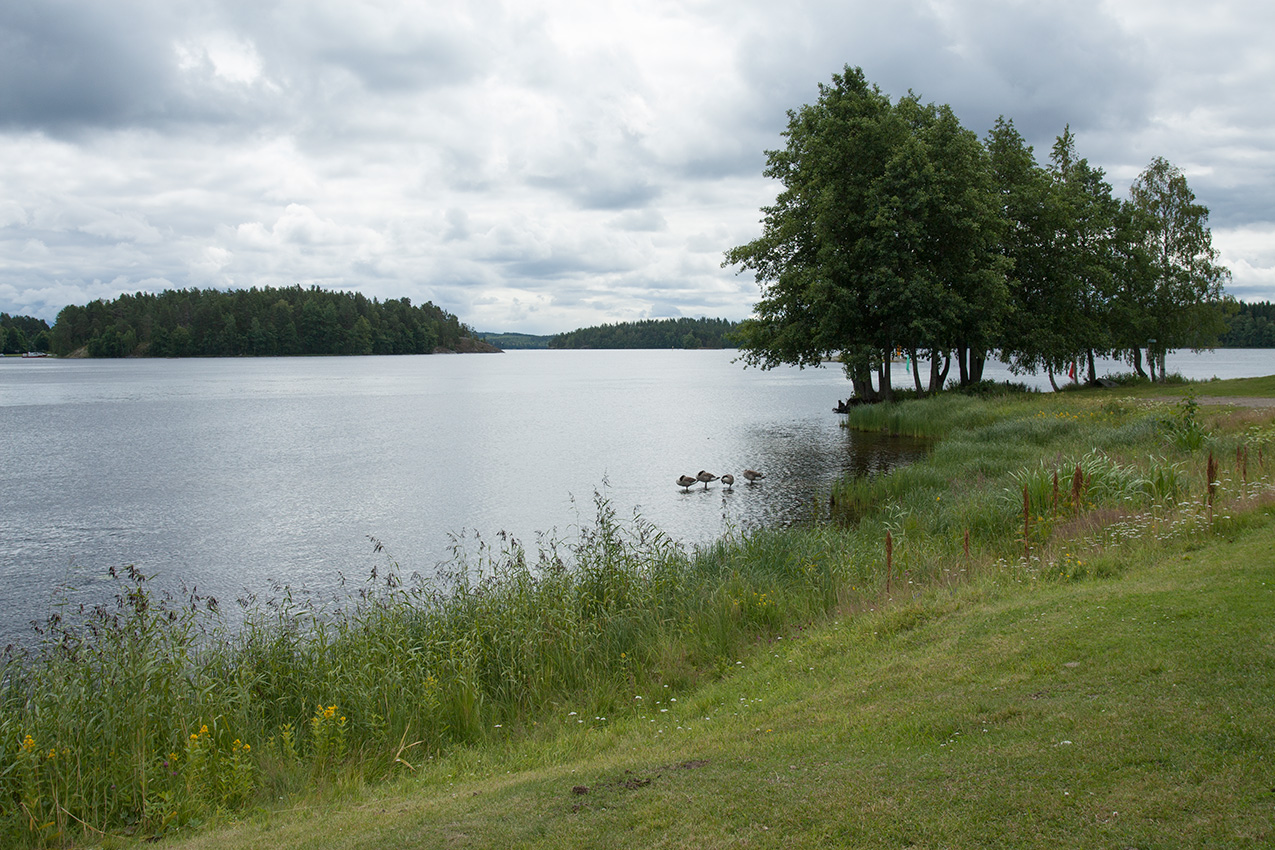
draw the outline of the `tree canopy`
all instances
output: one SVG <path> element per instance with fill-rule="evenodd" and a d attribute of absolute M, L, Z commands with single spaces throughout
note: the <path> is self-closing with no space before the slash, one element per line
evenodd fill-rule
<path fill-rule="evenodd" d="M 1047 166 L 1041 166 L 1011 121 L 1001 118 L 983 141 L 962 126 L 948 105 L 925 104 L 912 92 L 894 103 L 857 68 L 848 67 L 820 89 L 818 101 L 789 112 L 785 148 L 768 151 L 765 174 L 783 185 L 773 205 L 762 207 L 762 236 L 727 252 L 724 263 L 754 272 L 762 292 L 752 317 L 741 324 L 738 338 L 747 363 L 767 368 L 781 364 L 814 365 L 838 356 L 858 395 L 871 400 L 891 395 L 890 363 L 896 354 L 907 354 L 918 391 L 924 389 L 918 360 L 929 359 L 928 389 L 941 387 L 954 356 L 962 383 L 979 381 L 986 356 L 995 353 L 1021 371 L 1061 371 L 1070 363 L 1088 361 L 1091 379 L 1096 354 L 1127 358 L 1141 372 L 1141 348 L 1206 347 L 1223 331 L 1225 269 L 1217 264 L 1207 225 L 1207 208 L 1197 204 L 1180 172 L 1159 158 L 1140 177 L 1128 202 L 1115 199 L 1103 172 L 1078 155 L 1069 127 L 1057 138 Z"/>

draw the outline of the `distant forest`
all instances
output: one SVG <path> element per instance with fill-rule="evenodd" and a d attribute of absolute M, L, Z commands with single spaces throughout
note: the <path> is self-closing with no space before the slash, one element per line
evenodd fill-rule
<path fill-rule="evenodd" d="M 477 337 L 500 349 L 513 350 L 547 349 L 552 337 L 547 335 L 537 335 L 521 333 L 478 332 Z"/>
<path fill-rule="evenodd" d="M 1237 348 L 1275 348 L 1275 303 L 1268 301 L 1250 303 L 1238 302 L 1238 314 L 1227 318 L 1227 330 L 1221 337 L 1219 343 L 1220 347 Z"/>
<path fill-rule="evenodd" d="M 549 340 L 548 347 L 552 349 L 718 349 L 736 347 L 732 335 L 739 323 L 723 319 L 710 319 L 671 318 L 612 324 L 584 328 L 555 336 Z"/>
<path fill-rule="evenodd" d="M 288 288 L 252 288 L 244 290 L 170 290 L 157 294 L 147 293 L 125 294 L 110 302 L 101 301 L 63 308 L 50 332 L 50 351 L 62 356 L 81 351 L 91 357 L 150 356 L 154 357 L 425 354 L 440 350 L 489 350 L 457 317 L 428 302 L 414 307 L 408 298 L 381 302 L 358 293 L 338 292 L 295 286 Z"/>
<path fill-rule="evenodd" d="M 48 351 L 50 347 L 49 327 L 44 320 L 27 316 L 11 316 L 6 313 L 0 313 L 0 354 L 19 354 L 31 351 Z"/>
<path fill-rule="evenodd" d="M 475 333 L 450 314 L 429 303 L 414 308 L 407 299 L 378 302 L 360 295 L 294 287 L 283 289 L 253 289 L 227 292 L 194 290 L 123 296 L 110 304 L 101 301 L 62 310 L 53 329 L 41 318 L 0 313 L 0 352 L 9 355 L 35 351 L 69 354 L 83 347 L 89 356 L 188 356 L 229 353 L 242 355 L 425 353 L 436 349 L 465 350 L 474 338 L 504 349 L 584 348 L 735 348 L 730 334 L 739 324 L 722 319 L 662 319 L 587 328 L 553 336 L 512 333 Z M 1275 302 L 1237 302 L 1237 313 L 1226 318 L 1228 328 L 1218 342 L 1222 348 L 1275 348 Z M 253 305 L 268 305 L 264 311 L 249 308 Z"/>

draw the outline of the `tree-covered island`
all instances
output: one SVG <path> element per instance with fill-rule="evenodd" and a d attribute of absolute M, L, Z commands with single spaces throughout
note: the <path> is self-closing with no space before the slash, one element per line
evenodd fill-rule
<path fill-rule="evenodd" d="M 1159 156 L 1136 178 L 1127 201 L 1115 198 L 1102 170 L 1079 156 L 1069 128 L 1058 137 L 1044 166 L 1010 121 L 1001 117 L 983 141 L 961 125 L 950 107 L 924 103 L 912 92 L 894 103 L 857 68 L 848 67 L 820 89 L 817 102 L 789 112 L 786 148 L 768 151 L 765 174 L 783 184 L 775 203 L 762 209 L 763 235 L 726 253 L 724 265 L 754 272 L 763 296 L 738 333 L 746 362 L 766 368 L 782 364 L 812 365 L 838 355 L 860 399 L 873 400 L 891 395 L 890 363 L 896 351 L 908 355 L 918 393 L 942 387 L 954 358 L 961 384 L 979 381 L 986 358 L 995 351 L 1019 372 L 1065 373 L 1076 363 L 1095 380 L 1095 356 L 1121 358 L 1145 378 L 1143 350 L 1152 379 L 1163 374 L 1165 353 L 1170 349 L 1211 347 L 1216 344 L 1235 305 L 1222 292 L 1228 274 L 1211 243 L 1207 208 L 1197 202 L 1181 171 Z M 924 379 L 918 361 L 929 360 Z"/>
<path fill-rule="evenodd" d="M 443 351 L 463 352 L 496 351 L 455 316 L 429 302 L 413 306 L 409 298 L 380 300 L 355 293 L 294 286 L 286 288 L 267 287 L 225 291 L 195 289 L 121 295 L 110 303 L 102 300 L 62 309 L 50 333 L 50 351 L 63 356 L 81 352 L 90 357 L 152 356 L 157 357 L 425 354 Z"/>

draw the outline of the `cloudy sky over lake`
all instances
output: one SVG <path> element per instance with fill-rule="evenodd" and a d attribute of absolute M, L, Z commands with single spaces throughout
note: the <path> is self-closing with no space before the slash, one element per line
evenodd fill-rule
<path fill-rule="evenodd" d="M 926 100 L 951 104 L 966 126 L 982 136 L 1000 114 L 1013 119 L 1043 161 L 1055 136 L 1070 123 L 1081 155 L 1105 169 L 1119 196 L 1155 155 L 1183 168 L 1197 197 L 1210 208 L 1214 241 L 1234 275 L 1229 292 L 1245 300 L 1275 299 L 1275 9 L 1269 2 L 1036 2 L 1008 0 L 905 2 L 498 0 L 391 2 L 327 0 L 26 0 L 0 6 L 0 310 L 53 319 L 60 307 L 140 290 L 304 284 L 436 303 L 480 330 L 552 333 L 592 324 L 671 316 L 746 317 L 759 293 L 752 277 L 721 268 L 722 252 L 759 234 L 759 207 L 773 200 L 778 185 L 761 177 L 765 149 L 781 146 L 786 110 L 813 101 L 832 73 L 854 64 L 894 98 L 912 89 Z"/>

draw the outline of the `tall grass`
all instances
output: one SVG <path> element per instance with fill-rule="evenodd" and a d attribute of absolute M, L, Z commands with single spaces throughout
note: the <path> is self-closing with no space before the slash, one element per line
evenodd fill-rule
<path fill-rule="evenodd" d="M 595 522 L 570 543 L 546 542 L 532 552 L 508 537 L 464 555 L 449 586 L 441 590 L 402 581 L 391 564 L 334 611 L 283 598 L 249 608 L 234 631 L 209 601 L 152 593 L 146 576 L 132 569 L 116 575 L 116 600 L 76 622 L 52 619 L 36 653 L 5 659 L 0 697 L 0 844 L 57 842 L 76 832 L 156 833 L 198 823 L 215 814 L 356 776 L 365 780 L 408 769 L 451 747 L 552 723 L 596 723 L 631 704 L 638 690 L 666 685 L 678 690 L 726 670 L 758 639 L 841 606 L 872 571 L 833 529 L 765 532 L 688 553 L 639 517 L 623 523 L 604 499 L 597 500 Z"/>
<path fill-rule="evenodd" d="M 884 540 L 885 531 L 941 561 L 960 562 L 968 539 L 975 549 L 1002 562 L 1052 556 L 1048 549 L 1054 538 L 1063 540 L 1087 524 L 1082 518 L 1100 516 L 1109 521 L 1146 511 L 1165 513 L 1187 508 L 1183 500 L 1205 492 L 1208 453 L 1238 458 L 1225 476 L 1234 496 L 1241 492 L 1242 458 L 1268 456 L 1272 433 L 1269 421 L 1240 432 L 1206 423 L 1193 396 L 1167 411 L 1161 402 L 1105 397 L 1006 394 L 981 401 L 960 396 L 852 409 L 847 425 L 934 437 L 939 441 L 927 461 L 877 477 L 845 479 L 835 485 L 830 496 L 833 517 L 862 534 Z M 1253 470 L 1267 477 L 1267 466 Z"/>
<path fill-rule="evenodd" d="M 4 657 L 0 681 L 0 845 L 51 844 L 100 833 L 159 834 L 322 788 L 408 771 L 452 748 L 569 724 L 604 725 L 646 691 L 678 692 L 731 670 L 756 642 L 834 612 L 849 613 L 973 576 L 995 581 L 1070 579 L 1114 569 L 1111 557 L 1077 554 L 1076 540 L 1103 551 L 1160 533 L 1195 533 L 1228 521 L 1236 505 L 1271 497 L 1269 461 L 1275 430 L 1268 417 L 1229 434 L 1190 410 L 1202 438 L 1198 450 L 1182 443 L 1154 406 L 1126 401 L 1086 402 L 1074 395 L 977 399 L 955 396 L 854 410 L 856 425 L 940 438 L 928 460 L 879 477 L 843 481 L 832 494 L 837 523 L 757 531 L 688 552 L 639 516 L 622 520 L 604 498 L 596 498 L 594 520 L 571 541 L 540 540 L 532 549 L 509 537 L 458 543 L 453 572 L 442 587 L 402 579 L 391 559 L 342 604 L 325 608 L 282 592 L 278 599 L 249 603 L 233 629 L 211 600 L 161 595 L 134 569 L 115 574 L 115 601 L 72 618 L 51 617 L 36 651 Z M 1206 453 L 1219 457 L 1216 506 L 1204 512 Z M 893 544 L 888 574 L 883 544 L 888 532 Z"/>

